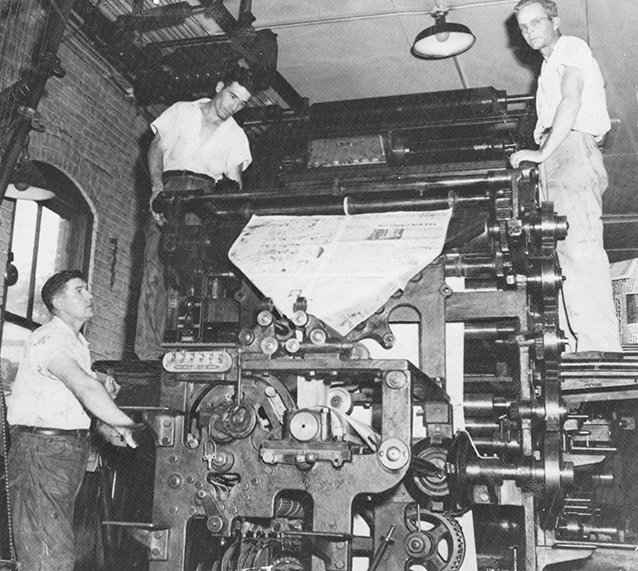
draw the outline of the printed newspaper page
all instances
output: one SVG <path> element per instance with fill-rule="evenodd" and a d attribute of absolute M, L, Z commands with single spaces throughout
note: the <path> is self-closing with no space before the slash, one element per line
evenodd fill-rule
<path fill-rule="evenodd" d="M 229 258 L 265 296 L 270 297 L 279 311 L 289 317 L 292 313 L 293 304 L 299 296 L 306 297 L 309 313 L 321 319 L 344 336 L 380 308 L 395 291 L 403 288 L 409 280 L 438 256 L 442 250 L 452 210 L 437 211 L 380 213 L 343 216 L 253 216 L 229 252 Z"/>

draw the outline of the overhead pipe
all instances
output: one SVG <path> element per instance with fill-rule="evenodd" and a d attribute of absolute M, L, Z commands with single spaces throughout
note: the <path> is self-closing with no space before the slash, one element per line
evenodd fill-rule
<path fill-rule="evenodd" d="M 500 122 L 507 120 L 508 107 L 534 100 L 532 95 L 519 95 L 509 96 L 504 92 L 491 87 L 477 88 L 347 100 L 332 102 L 316 103 L 309 106 L 306 115 L 297 117 L 297 121 L 302 121 L 308 129 L 310 136 L 334 136 L 338 134 L 350 135 L 354 132 L 371 132 L 390 129 L 400 126 L 413 129 L 440 124 L 455 124 L 463 121 L 474 124 Z M 276 122 L 279 118 L 289 121 L 294 118 L 287 117 L 284 111 L 279 108 L 277 113 L 273 113 L 271 108 L 275 106 L 248 108 L 243 110 L 241 115 L 243 124 L 251 127 Z M 522 110 L 512 114 L 519 116 L 525 115 L 526 111 Z"/>
<path fill-rule="evenodd" d="M 505 91 L 499 91 L 492 87 L 479 88 L 433 92 L 425 93 L 339 101 L 313 104 L 309 111 L 309 118 L 314 131 L 318 133 L 339 132 L 347 131 L 360 126 L 382 128 L 389 124 L 396 123 L 399 117 L 412 126 L 436 123 L 446 120 L 454 121 L 469 118 L 476 120 L 482 117 L 493 116 L 502 117 L 511 101 L 519 102 L 528 96 L 517 95 L 509 99 Z"/>

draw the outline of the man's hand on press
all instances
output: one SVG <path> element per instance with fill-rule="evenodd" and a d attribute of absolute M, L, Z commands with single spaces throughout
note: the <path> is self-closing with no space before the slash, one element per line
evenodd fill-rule
<path fill-rule="evenodd" d="M 97 420 L 95 424 L 95 431 L 108 443 L 117 447 L 125 447 L 138 448 L 138 443 L 134 437 L 134 433 L 140 431 L 140 425 L 137 424 L 129 426 L 125 426 L 113 427 L 99 420 Z"/>
<path fill-rule="evenodd" d="M 153 206 L 154 200 L 158 197 L 160 193 L 164 191 L 164 185 L 161 182 L 153 184 L 152 188 L 152 192 L 151 196 L 149 200 L 149 208 L 154 219 L 159 226 L 162 226 L 166 221 L 164 215 L 154 210 Z"/>
<path fill-rule="evenodd" d="M 513 168 L 518 168 L 522 162 L 528 162 L 539 163 L 543 162 L 545 158 L 540 150 L 532 150 L 524 149 L 516 152 L 509 156 L 509 161 Z"/>
<path fill-rule="evenodd" d="M 241 191 L 241 186 L 239 182 L 226 176 L 225 173 L 222 178 L 216 181 L 214 189 L 216 193 L 235 193 Z"/>
<path fill-rule="evenodd" d="M 137 448 L 138 444 L 133 435 L 137 430 L 133 427 L 119 427 L 118 430 L 123 444 L 131 448 Z"/>

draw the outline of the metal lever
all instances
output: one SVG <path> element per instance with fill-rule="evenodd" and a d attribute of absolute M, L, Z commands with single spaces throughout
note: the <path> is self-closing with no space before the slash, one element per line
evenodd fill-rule
<path fill-rule="evenodd" d="M 375 571 L 389 547 L 394 544 L 392 537 L 396 526 L 391 526 L 388 532 L 385 537 L 382 537 L 382 542 L 377 549 L 374 554 L 370 564 L 369 571 Z"/>

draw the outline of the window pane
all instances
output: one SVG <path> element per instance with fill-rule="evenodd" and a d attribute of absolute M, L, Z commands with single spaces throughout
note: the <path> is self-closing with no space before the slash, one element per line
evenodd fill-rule
<path fill-rule="evenodd" d="M 69 233 L 64 231 L 64 227 L 69 223 L 47 208 L 44 208 L 42 213 L 40 237 L 38 248 L 38 254 L 35 284 L 33 313 L 32 320 L 38 323 L 43 323 L 48 320 L 50 314 L 42 302 L 40 293 L 45 281 L 58 270 L 67 269 L 67 242 Z"/>
<path fill-rule="evenodd" d="M 2 379 L 3 386 L 7 395 L 10 394 L 18 367 L 23 357 L 24 344 L 32 331 L 9 322 L 5 322 L 3 327 L 1 356 L 0 361 L 0 372 Z"/>
<path fill-rule="evenodd" d="M 633 324 L 638 323 L 638 294 L 634 293 L 626 294 L 627 320 L 628 324 Z"/>
<path fill-rule="evenodd" d="M 16 200 L 14 231 L 12 249 L 14 256 L 14 264 L 18 270 L 18 281 L 7 289 L 7 301 L 6 310 L 26 318 L 31 272 L 38 206 L 35 202 L 27 200 Z"/>

